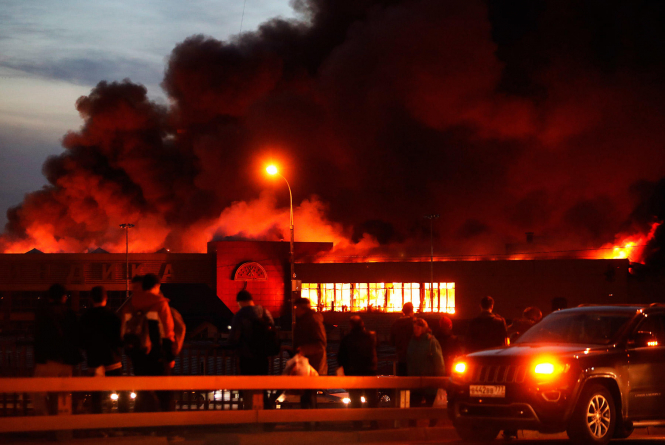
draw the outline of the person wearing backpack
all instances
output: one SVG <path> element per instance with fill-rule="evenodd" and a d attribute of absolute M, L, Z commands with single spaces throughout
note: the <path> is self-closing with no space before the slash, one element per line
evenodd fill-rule
<path fill-rule="evenodd" d="M 160 290 L 160 279 L 154 274 L 150 273 L 143 276 L 141 291 L 132 295 L 131 301 L 123 307 L 122 319 L 122 333 L 126 351 L 132 362 L 135 376 L 163 376 L 170 375 L 175 363 L 175 357 L 177 352 L 174 319 L 168 300 L 162 294 Z M 144 391 L 137 393 L 135 404 L 135 411 L 170 411 L 170 391 Z"/>
<path fill-rule="evenodd" d="M 263 307 L 254 303 L 251 293 L 246 290 L 242 290 L 235 296 L 239 308 L 232 320 L 229 341 L 231 347 L 236 350 L 241 375 L 269 375 L 269 355 L 275 355 L 273 348 L 274 321 L 269 311 Z M 264 393 L 264 404 L 267 409 L 269 404 L 267 394 Z M 245 400 L 245 409 L 251 408 L 251 400 Z"/>
<path fill-rule="evenodd" d="M 260 305 L 256 305 L 250 292 L 246 290 L 241 290 L 236 297 L 239 309 L 233 317 L 229 339 L 231 346 L 236 350 L 239 360 L 240 374 L 245 375 L 267 375 L 269 370 L 269 362 L 268 358 L 271 354 L 266 344 L 270 331 L 274 329 L 274 321 L 269 311 Z"/>

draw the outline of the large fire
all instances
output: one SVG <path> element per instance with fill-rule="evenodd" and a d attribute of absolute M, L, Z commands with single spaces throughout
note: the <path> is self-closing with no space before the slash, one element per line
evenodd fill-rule
<path fill-rule="evenodd" d="M 604 259 L 627 259 L 631 262 L 644 264 L 644 259 L 645 248 L 649 242 L 654 238 L 656 230 L 663 222 L 654 222 L 652 225 L 648 234 L 635 234 L 624 236 L 617 236 L 617 242 L 613 243 L 609 243 L 605 245 L 599 250 L 600 254 L 599 258 Z"/>
<path fill-rule="evenodd" d="M 593 35 L 582 26 L 565 33 L 541 31 L 533 23 L 555 23 L 561 8 L 541 8 L 543 16 L 517 14 L 528 22 L 514 28 L 512 14 L 496 13 L 494 2 L 475 0 L 460 2 L 390 0 L 301 0 L 293 2 L 302 20 L 271 19 L 255 30 L 222 41 L 198 34 L 179 43 L 169 57 L 162 86 L 167 100 L 152 100 L 146 87 L 129 81 L 101 82 L 75 103 L 83 124 L 62 137 L 63 152 L 46 160 L 43 169 L 48 185 L 27 195 L 21 203 L 7 212 L 7 224 L 0 236 L 0 253 L 22 253 L 35 249 L 48 253 L 81 253 L 101 248 L 112 253 L 125 253 L 125 232 L 119 224 L 135 224 L 129 232 L 129 252 L 206 252 L 206 242 L 228 238 L 271 241 L 289 240 L 289 207 L 285 184 L 260 184 L 267 159 L 281 162 L 293 189 L 295 241 L 331 241 L 335 248 L 317 261 L 343 262 L 428 261 L 433 244 L 435 261 L 516 260 L 575 258 L 623 258 L 642 263 L 656 224 L 648 235 L 627 234 L 598 249 L 624 226 L 640 227 L 653 216 L 663 219 L 662 99 L 648 80 L 621 63 L 634 57 L 617 57 L 617 70 L 600 70 L 585 51 L 597 45 L 577 44 Z M 565 2 L 566 17 L 588 17 L 575 2 Z M 525 230 L 538 231 L 544 239 L 519 243 Z M 441 219 L 427 222 L 422 215 L 440 212 Z M 637 202 L 626 201 L 628 189 L 637 192 Z M 616 25 L 617 32 L 634 27 Z M 531 37 L 544 45 L 530 45 Z"/>

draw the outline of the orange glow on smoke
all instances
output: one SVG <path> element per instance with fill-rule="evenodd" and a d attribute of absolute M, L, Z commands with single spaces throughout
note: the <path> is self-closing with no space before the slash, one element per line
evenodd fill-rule
<path fill-rule="evenodd" d="M 188 228 L 183 237 L 185 241 L 183 252 L 198 252 L 205 251 L 207 242 L 214 238 L 233 237 L 269 241 L 287 241 L 289 236 L 289 206 L 278 207 L 277 198 L 271 193 L 263 192 L 257 200 L 236 202 L 224 210 L 216 220 L 199 223 Z M 338 223 L 330 221 L 326 216 L 327 206 L 315 197 L 302 201 L 298 206 L 294 200 L 294 230 L 296 242 L 332 242 L 335 256 L 348 254 L 361 255 L 378 246 L 378 242 L 367 235 L 357 243 L 353 243 L 349 229 Z"/>
<path fill-rule="evenodd" d="M 129 253 L 153 253 L 165 246 L 179 252 L 204 253 L 210 240 L 231 237 L 241 239 L 270 241 L 289 241 L 289 210 L 288 201 L 284 202 L 283 196 L 278 200 L 274 193 L 264 192 L 256 200 L 235 202 L 221 212 L 218 218 L 198 222 L 186 227 L 170 227 L 162 217 L 157 215 L 118 213 L 113 223 L 99 231 L 103 233 L 98 241 L 83 241 L 73 236 L 62 235 L 67 232 L 55 217 L 52 222 L 35 221 L 26 228 L 27 238 L 5 244 L 4 253 L 24 253 L 34 248 L 46 253 L 82 253 L 99 247 L 111 253 L 125 253 L 125 231 L 117 226 L 128 221 L 136 226 L 129 231 Z M 356 244 L 351 239 L 351 229 L 328 219 L 326 215 L 327 206 L 314 196 L 299 203 L 294 201 L 295 242 L 333 242 L 334 248 L 333 255 L 344 256 L 348 255 L 365 256 L 379 245 L 373 237 L 366 235 Z M 167 244 L 169 236 L 183 240 L 177 250 Z"/>
<path fill-rule="evenodd" d="M 637 234 L 621 237 L 617 237 L 618 242 L 611 244 L 607 244 L 602 247 L 601 254 L 598 259 L 627 259 L 632 262 L 644 264 L 644 250 L 648 242 L 652 240 L 656 230 L 663 222 L 654 222 L 648 234 Z"/>

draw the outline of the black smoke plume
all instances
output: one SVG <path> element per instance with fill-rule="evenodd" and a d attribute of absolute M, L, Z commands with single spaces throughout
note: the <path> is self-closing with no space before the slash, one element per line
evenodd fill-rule
<path fill-rule="evenodd" d="M 8 211 L 9 221 L 0 242 L 3 251 L 80 251 L 97 246 L 122 252 L 124 234 L 117 225 L 124 222 L 137 223 L 132 249 L 149 252 L 166 246 L 175 251 L 204 251 L 207 239 L 229 236 L 276 240 L 289 232 L 284 185 L 272 184 L 260 174 L 267 159 L 279 160 L 293 188 L 298 241 L 345 240 L 344 253 L 352 256 L 355 250 L 396 257 L 426 255 L 429 250 L 429 222 L 422 216 L 436 212 L 442 217 L 433 223 L 437 255 L 489 255 L 505 253 L 507 244 L 519 246 L 526 232 L 534 232 L 552 250 L 596 249 L 627 234 L 647 232 L 654 220 L 663 219 L 663 203 L 656 193 L 635 193 L 638 184 L 661 184 L 665 174 L 663 61 L 665 8 L 658 2 L 609 3 L 596 1 L 296 0 L 300 20 L 275 19 L 226 42 L 202 35 L 189 37 L 172 51 L 162 86 L 172 102 L 167 108 L 148 100 L 145 88 L 130 81 L 100 83 L 76 104 L 83 120 L 82 128 L 63 137 L 64 154 L 48 159 L 43 169 L 50 185 L 26 196 L 24 202 Z M 655 249 L 648 257 L 662 261 Z"/>

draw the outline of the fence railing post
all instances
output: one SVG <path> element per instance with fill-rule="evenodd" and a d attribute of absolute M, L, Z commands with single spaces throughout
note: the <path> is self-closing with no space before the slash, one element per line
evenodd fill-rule
<path fill-rule="evenodd" d="M 410 408 L 410 390 L 402 390 L 396 390 L 396 396 L 394 402 L 394 406 L 402 409 L 406 409 Z M 399 428 L 402 427 L 401 420 L 397 419 L 394 423 L 395 428 Z"/>

